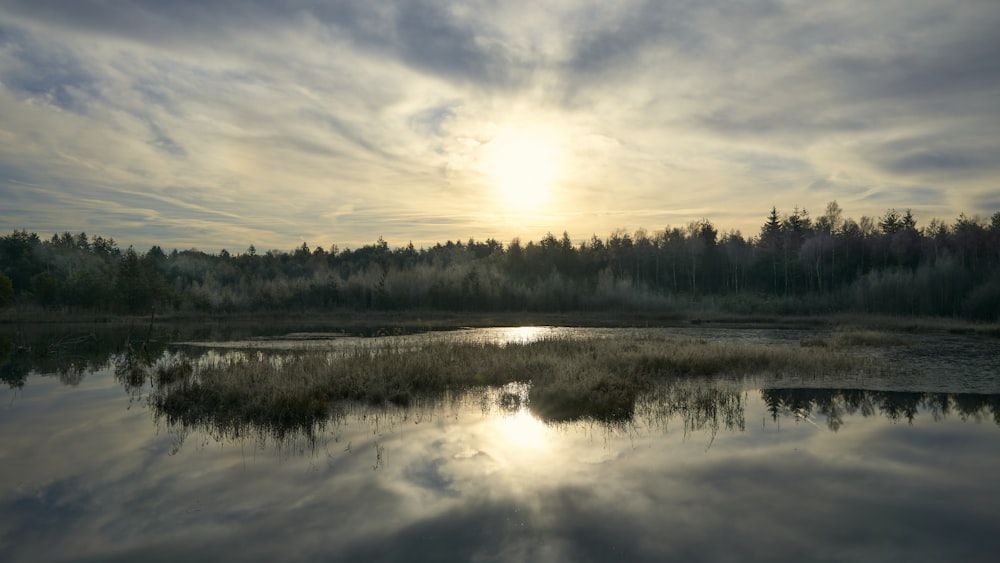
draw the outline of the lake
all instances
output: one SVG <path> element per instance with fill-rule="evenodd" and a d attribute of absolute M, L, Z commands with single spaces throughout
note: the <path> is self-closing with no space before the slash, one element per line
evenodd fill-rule
<path fill-rule="evenodd" d="M 342 403 L 324 423 L 305 433 L 174 424 L 148 401 L 149 382 L 128 381 L 119 336 L 51 334 L 0 359 L 0 444 L 0 552 L 4 561 L 290 561 L 659 561 L 666 560 L 993 561 L 1000 550 L 1000 478 L 1000 341 L 965 335 L 905 335 L 903 344 L 858 349 L 891 365 L 893 372 L 876 376 L 680 379 L 641 395 L 628 419 L 543 423 L 529 408 L 529 384 L 475 388 L 424 397 L 405 406 Z M 163 335 L 155 354 L 201 362 L 223 361 L 229 354 L 286 354 L 305 349 L 337 350 L 389 341 L 415 347 L 440 339 L 503 342 L 616 335 L 633 329 L 522 327 L 453 331 L 365 338 L 341 334 L 300 332 L 267 337 Z M 737 340 L 772 347 L 826 336 L 819 330 L 674 328 L 646 330 L 714 340 Z"/>

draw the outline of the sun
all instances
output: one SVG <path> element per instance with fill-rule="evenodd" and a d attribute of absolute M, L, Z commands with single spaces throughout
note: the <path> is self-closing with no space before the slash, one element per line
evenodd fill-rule
<path fill-rule="evenodd" d="M 557 134 L 543 127 L 519 126 L 507 126 L 499 129 L 496 135 L 485 144 L 481 169 L 489 177 L 496 195 L 507 210 L 525 212 L 538 209 L 548 201 L 555 186 L 560 180 L 563 172 L 563 151 L 562 144 Z"/>

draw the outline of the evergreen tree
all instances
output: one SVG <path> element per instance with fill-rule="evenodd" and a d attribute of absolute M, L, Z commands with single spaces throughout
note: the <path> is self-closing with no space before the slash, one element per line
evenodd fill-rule
<path fill-rule="evenodd" d="M 14 291 L 12 280 L 1 272 L 0 273 L 0 308 L 4 308 L 12 302 Z"/>

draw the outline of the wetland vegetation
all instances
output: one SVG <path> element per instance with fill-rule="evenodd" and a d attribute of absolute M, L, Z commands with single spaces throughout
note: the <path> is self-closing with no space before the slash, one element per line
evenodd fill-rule
<path fill-rule="evenodd" d="M 116 378 L 130 395 L 140 398 L 170 426 L 210 428 L 219 435 L 240 435 L 251 431 L 263 435 L 313 434 L 314 429 L 352 406 L 401 407 L 424 405 L 472 391 L 520 386 L 518 393 L 495 396 L 499 406 L 528 409 L 538 419 L 549 423 L 585 420 L 611 424 L 631 420 L 639 403 L 676 383 L 769 381 L 780 386 L 782 382 L 869 381 L 891 382 L 909 369 L 898 360 L 919 346 L 914 337 L 971 333 L 953 326 L 944 332 L 935 324 L 896 326 L 889 320 L 875 319 L 862 328 L 858 317 L 845 317 L 834 326 L 772 328 L 768 339 L 741 337 L 758 329 L 715 329 L 696 324 L 687 329 L 572 329 L 568 334 L 528 328 L 527 338 L 515 336 L 526 329 L 485 329 L 420 333 L 414 329 L 365 329 L 351 336 L 346 332 L 299 332 L 265 336 L 232 328 L 212 333 L 216 342 L 231 342 L 220 348 L 201 346 L 196 336 L 206 330 L 182 330 L 175 326 L 96 326 L 88 333 L 61 334 L 52 327 L 36 327 L 30 344 L 8 338 L 1 341 L 0 376 L 10 387 L 22 387 L 31 373 L 53 373 L 65 384 L 76 385 L 87 375 L 111 364 Z M 496 340 L 461 336 L 479 330 L 499 330 L 509 335 Z M 989 340 L 994 332 L 989 325 L 972 325 L 972 333 Z M 775 340 L 782 332 L 793 336 Z"/>
<path fill-rule="evenodd" d="M 344 351 L 317 350 L 271 356 L 248 350 L 209 363 L 195 364 L 183 358 L 156 365 L 148 374 L 155 387 L 150 402 L 170 419 L 193 423 L 210 419 L 222 428 L 250 423 L 266 426 L 311 425 L 328 417 L 337 401 L 358 401 L 374 404 L 391 403 L 403 406 L 427 396 L 485 386 L 501 387 L 511 383 L 530 384 L 526 405 L 543 421 L 565 421 L 588 417 L 606 422 L 631 418 L 637 397 L 664 381 L 692 377 L 746 377 L 789 374 L 806 377 L 873 373 L 886 370 L 878 361 L 833 347 L 818 351 L 795 344 L 766 346 L 667 336 L 630 334 L 617 337 L 570 339 L 544 339 L 531 342 L 490 343 L 446 342 L 418 346 L 395 344 L 360 345 Z"/>

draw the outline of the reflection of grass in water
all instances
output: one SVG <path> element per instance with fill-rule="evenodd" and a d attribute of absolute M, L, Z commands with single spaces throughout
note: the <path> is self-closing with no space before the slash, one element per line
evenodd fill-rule
<path fill-rule="evenodd" d="M 673 417 L 678 416 L 682 422 L 684 434 L 706 429 L 711 433 L 710 447 L 720 429 L 745 431 L 745 406 L 742 393 L 731 386 L 721 385 L 717 382 L 707 385 L 687 381 L 665 382 L 655 386 L 651 392 L 642 394 L 638 406 L 638 417 L 647 419 L 650 423 L 666 425 Z"/>
<path fill-rule="evenodd" d="M 511 382 L 531 382 L 528 406 L 538 416 L 548 422 L 589 418 L 605 421 L 628 420 L 633 416 L 637 397 L 662 383 L 680 378 L 722 375 L 826 375 L 880 369 L 873 361 L 828 348 L 810 349 L 786 345 L 760 345 L 647 336 L 573 340 L 557 339 L 502 345 L 486 343 L 434 343 L 418 349 L 395 346 L 361 347 L 340 354 L 312 351 L 285 356 L 278 362 L 253 354 L 238 355 L 229 361 L 193 367 L 179 358 L 177 365 L 158 367 L 150 403 L 172 423 L 210 424 L 217 428 L 238 429 L 247 424 L 275 429 L 305 430 L 328 418 L 339 401 L 359 401 L 375 404 L 407 405 L 421 397 L 486 385 L 498 387 Z"/>

